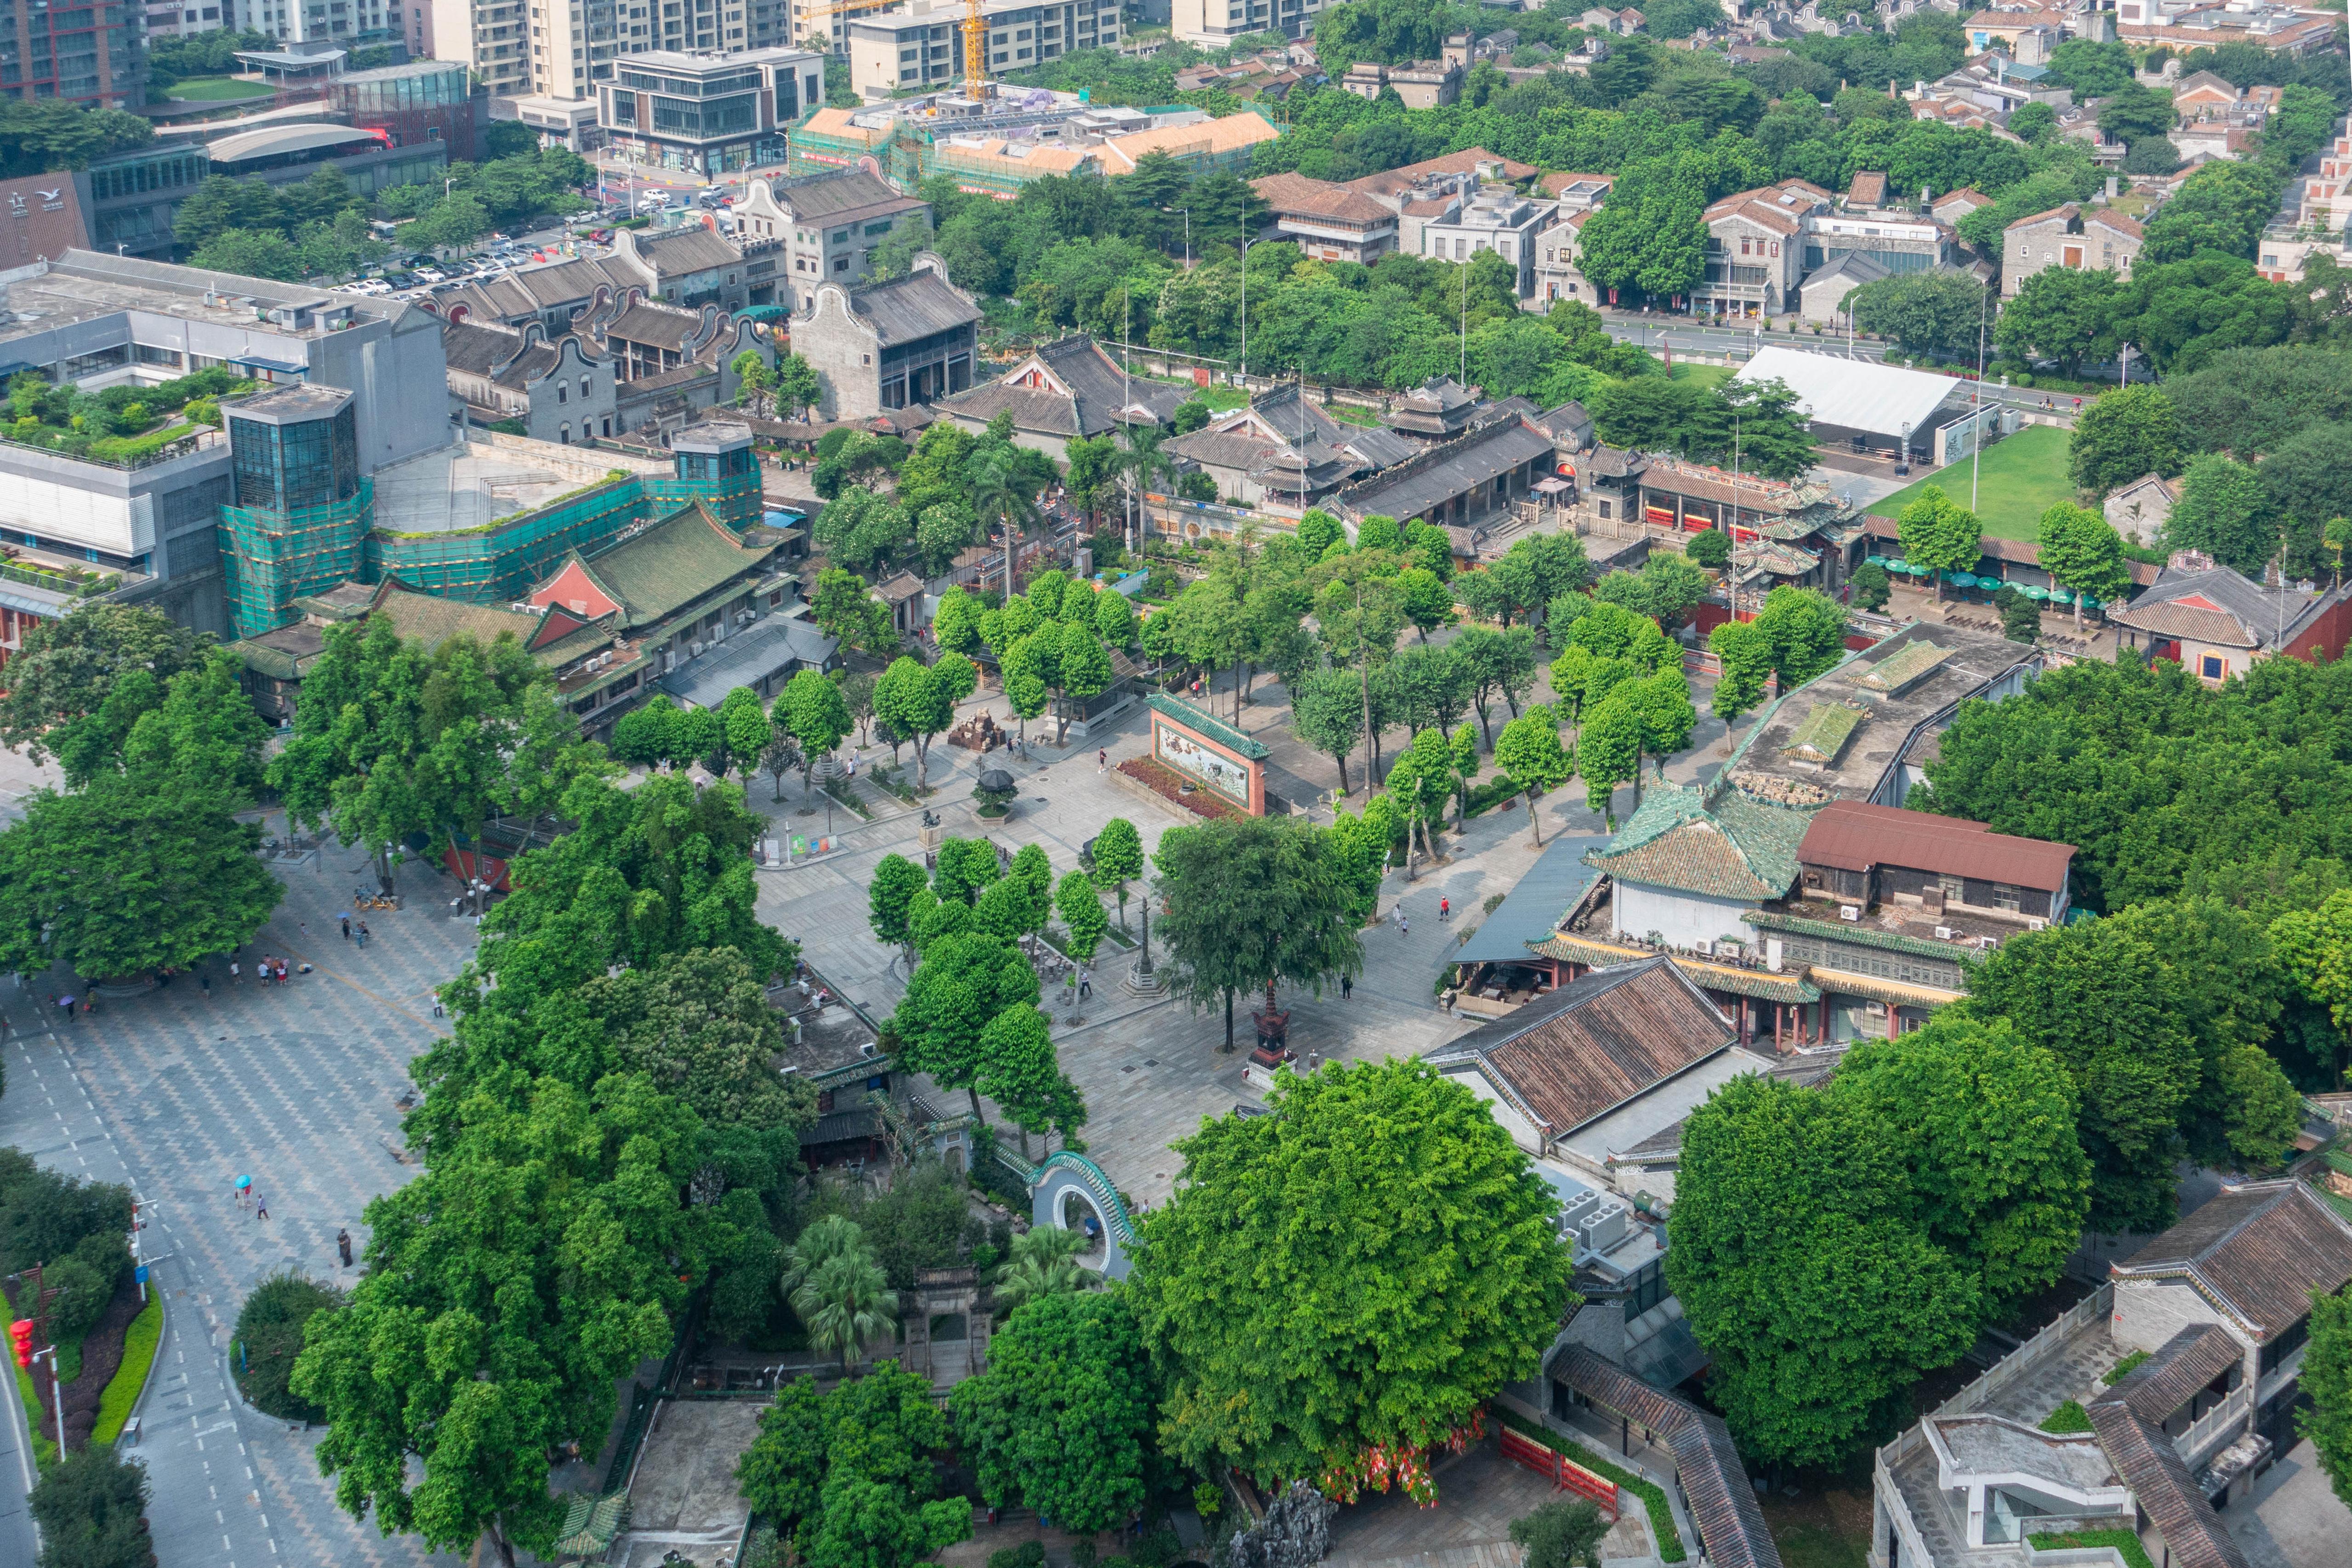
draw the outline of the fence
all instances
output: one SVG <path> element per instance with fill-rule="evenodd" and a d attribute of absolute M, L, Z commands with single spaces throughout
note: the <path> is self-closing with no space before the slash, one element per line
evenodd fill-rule
<path fill-rule="evenodd" d="M 1500 1429 L 1500 1450 L 1505 1458 L 1550 1479 L 1559 1489 L 1573 1491 L 1600 1504 L 1613 1521 L 1620 1510 L 1618 1485 L 1578 1465 L 1554 1450 L 1538 1443 L 1507 1426 Z"/>
<path fill-rule="evenodd" d="M 1926 1422 L 1976 1412 L 1990 1398 L 2046 1361 L 2063 1353 L 2074 1333 L 2105 1319 L 2112 1306 L 2113 1284 L 2105 1283 L 2072 1308 L 1893 1441 L 1878 1449 L 1874 1461 L 1874 1489 L 1904 1543 L 1906 1561 L 1925 1566 L 1934 1562 L 1893 1471 L 1897 1466 L 1927 1447 Z M 1874 1562 L 1878 1546 L 1874 1540 L 1872 1548 Z"/>

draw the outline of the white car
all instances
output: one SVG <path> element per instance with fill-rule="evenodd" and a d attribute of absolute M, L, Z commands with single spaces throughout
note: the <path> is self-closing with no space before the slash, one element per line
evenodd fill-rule
<path fill-rule="evenodd" d="M 380 278 L 356 279 L 341 287 L 343 291 L 373 296 L 385 296 L 393 292 L 390 283 Z"/>
<path fill-rule="evenodd" d="M 415 269 L 415 276 L 428 283 L 438 283 L 446 281 L 447 275 L 436 268 L 427 267 Z"/>

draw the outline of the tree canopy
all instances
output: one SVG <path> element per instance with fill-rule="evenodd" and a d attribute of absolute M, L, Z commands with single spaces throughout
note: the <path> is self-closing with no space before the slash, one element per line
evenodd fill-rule
<path fill-rule="evenodd" d="M 1329 833 L 1289 817 L 1234 816 L 1166 830 L 1153 857 L 1155 892 L 1166 907 L 1158 931 L 1170 953 L 1171 983 L 1196 1008 L 1224 1005 L 1227 1048 L 1232 1047 L 1235 994 L 1282 982 L 1315 987 L 1361 973 L 1361 950 L 1347 911 L 1350 901 L 1346 870 Z"/>
<path fill-rule="evenodd" d="M 1447 1441 L 1503 1384 L 1530 1376 L 1572 1298 L 1568 1253 L 1556 1236 L 1558 1199 L 1475 1095 L 1418 1062 L 1391 1060 L 1281 1078 L 1263 1116 L 1217 1118 L 1176 1147 L 1185 1164 L 1173 1198 L 1143 1220 L 1143 1244 L 1129 1286 L 1143 1335 L 1167 1390 L 1159 1432 L 1164 1450 L 1196 1469 L 1230 1463 L 1262 1479 L 1306 1476 L 1342 1499 L 1373 1484 L 1372 1451 L 1403 1454 Z M 1414 1452 L 1399 1479 L 1417 1498 L 1430 1492 L 1425 1458 Z"/>

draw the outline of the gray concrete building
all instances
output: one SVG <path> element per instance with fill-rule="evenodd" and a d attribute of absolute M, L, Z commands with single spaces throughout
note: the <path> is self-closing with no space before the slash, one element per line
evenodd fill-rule
<path fill-rule="evenodd" d="M 766 263 L 769 268 L 751 283 L 751 303 L 773 303 L 796 312 L 822 281 L 862 285 L 870 274 L 874 249 L 892 234 L 913 228 L 928 232 L 931 215 L 929 204 L 899 194 L 879 176 L 861 169 L 751 183 L 735 211 L 738 240 L 750 265 Z"/>
<path fill-rule="evenodd" d="M 856 289 L 825 281 L 792 321 L 792 343 L 818 374 L 822 416 L 835 421 L 861 418 L 963 391 L 972 386 L 976 362 L 976 324 L 982 313 L 970 296 L 949 282 L 943 260 L 933 252 L 921 252 L 909 278 Z"/>
<path fill-rule="evenodd" d="M 443 328 L 448 389 L 466 405 L 469 419 L 482 424 L 518 421 L 530 438 L 569 446 L 579 437 L 610 433 L 619 389 L 615 363 L 574 334 L 549 341 L 535 323 L 520 331 L 472 323 L 446 323 Z"/>
<path fill-rule="evenodd" d="M 432 315 L 399 301 L 349 295 L 136 258 L 75 250 L 58 259 L 1 277 L 0 379 L 34 370 L 57 384 L 96 393 L 115 385 L 152 385 L 221 365 L 264 384 L 341 388 L 353 395 L 362 474 L 447 444 L 447 399 L 440 331 Z M 120 576 L 120 596 L 150 603 L 191 627 L 222 632 L 226 626 L 215 531 L 219 506 L 230 500 L 229 446 L 216 428 L 189 424 L 184 434 L 116 461 L 15 439 L 0 439 L 0 539 L 29 561 Z"/>

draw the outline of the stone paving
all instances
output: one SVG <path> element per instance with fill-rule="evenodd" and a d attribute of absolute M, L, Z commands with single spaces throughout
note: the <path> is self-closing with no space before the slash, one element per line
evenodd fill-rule
<path fill-rule="evenodd" d="M 1085 1097 L 1091 1118 L 1081 1134 L 1091 1154 L 1129 1197 L 1150 1207 L 1171 1192 L 1179 1164 L 1168 1147 L 1209 1118 L 1261 1097 L 1242 1080 L 1243 1050 L 1223 1054 L 1222 1016 L 1192 1011 L 1178 1001 L 1138 1002 L 1118 984 L 1138 960 L 1108 952 L 1095 966 L 1094 997 L 1074 1026 L 1057 986 L 1046 992 L 1064 1068 Z M 1372 1060 L 1419 1054 L 1474 1026 L 1434 1007 L 1435 980 L 1486 898 L 1508 891 L 1538 857 L 1523 809 L 1475 817 L 1463 836 L 1445 835 L 1447 863 L 1387 877 L 1380 907 L 1385 924 L 1363 933 L 1367 966 L 1349 1000 L 1287 992 L 1279 1000 L 1292 1011 L 1291 1043 L 1303 1059 Z M 972 783 L 983 763 L 979 754 L 935 744 L 930 762 L 931 802 L 949 837 L 987 836 L 1012 851 L 1032 842 L 1045 846 L 1057 877 L 1076 867 L 1079 849 L 1113 816 L 1134 822 L 1150 854 L 1167 826 L 1199 820 L 1169 802 L 1122 787 L 1097 766 L 1097 751 L 1108 751 L 1110 767 L 1149 750 L 1148 711 L 1138 703 L 1105 731 L 1059 750 L 1031 737 L 1032 761 L 993 752 L 984 764 L 1011 770 L 1022 790 L 1009 819 L 982 825 L 973 814 Z M 906 985 L 899 954 L 871 938 L 865 892 L 877 861 L 892 851 L 918 859 L 919 809 L 886 802 L 871 824 L 835 812 L 835 855 L 761 874 L 761 913 L 803 946 L 809 962 L 878 1021 L 894 1008 Z M 1329 759 L 1309 752 L 1290 734 L 1280 685 L 1261 679 L 1243 713 L 1245 727 L 1271 748 L 1270 763 L 1328 791 L 1338 776 Z M 1579 783 L 1543 802 L 1543 835 L 1601 833 L 1600 816 L 1587 809 Z M 1669 763 L 1668 776 L 1685 782 L 1718 767 L 1722 723 L 1705 717 L 1689 750 Z M 785 831 L 822 831 L 823 816 L 800 816 L 798 784 L 787 782 L 781 807 L 762 789 L 753 799 Z M 1002 695 L 986 689 L 963 706 L 959 718 L 986 708 L 1004 717 Z M 1249 999 L 1236 999 L 1237 1045 L 1247 1045 Z M 1214 693 L 1222 715 L 1232 717 L 1230 686 Z M 1361 802 L 1362 758 L 1356 758 L 1349 773 Z M 1439 899 L 1452 900 L 1453 923 L 1438 921 Z M 1385 738 L 1389 759 L 1406 737 L 1400 730 Z M 1320 823 L 1331 820 L 1327 798 L 1308 815 Z M 1139 918 L 1139 887 L 1128 904 L 1131 922 Z M 1402 905 L 1410 934 L 1393 922 Z M 887 759 L 886 745 L 863 753 Z"/>
<path fill-rule="evenodd" d="M 289 898 L 243 957 L 245 983 L 230 985 L 225 962 L 211 964 L 209 997 L 191 976 L 131 996 L 101 998 L 98 1014 L 64 1026 L 46 1005 L 64 976 L 34 977 L 26 990 L 0 980 L 0 1009 L 12 1024 L 0 1137 L 67 1173 L 126 1184 L 157 1208 L 142 1244 L 166 1300 L 166 1328 L 157 1375 L 142 1399 L 137 1455 L 150 1468 L 154 1543 L 163 1568 L 255 1568 L 277 1563 L 382 1568 L 433 1561 L 409 1538 L 388 1539 L 341 1511 L 313 1458 L 318 1436 L 243 1405 L 230 1382 L 231 1331 L 241 1300 L 258 1280 L 283 1268 L 342 1280 L 332 1238 L 343 1227 L 363 1247 L 363 1206 L 416 1173 L 398 1152 L 405 1064 L 440 1032 L 428 993 L 471 949 L 473 928 L 427 896 L 402 910 L 365 913 L 374 937 L 363 950 L 341 940 L 334 918 L 358 878 L 359 851 L 331 847 L 282 870 Z M 248 973 L 257 952 L 315 966 L 284 988 L 260 988 Z M 268 1220 L 234 1204 L 231 1183 L 244 1173 L 268 1200 Z M 412 869 L 407 890 L 428 894 L 440 879 Z"/>
<path fill-rule="evenodd" d="M 364 1245 L 364 1205 L 415 1175 L 398 1134 L 408 1062 L 447 1026 L 433 1016 L 432 989 L 455 973 L 474 944 L 473 924 L 447 910 L 442 879 L 421 868 L 404 873 L 408 909 L 364 915 L 375 936 L 364 949 L 341 939 L 335 918 L 365 872 L 360 851 L 331 847 L 279 867 L 288 900 L 243 955 L 244 984 L 229 985 L 225 961 L 209 964 L 209 995 L 188 975 L 168 987 L 103 999 L 97 1015 L 64 1025 L 47 1003 L 68 982 L 62 973 L 0 984 L 9 1092 L 0 1103 L 0 1138 L 72 1174 L 126 1183 L 158 1207 L 143 1242 L 168 1307 L 161 1368 L 140 1409 L 157 1551 L 164 1568 L 253 1568 L 272 1562 L 389 1567 L 428 1560 L 410 1539 L 388 1539 L 341 1511 L 315 1464 L 316 1433 L 291 1428 L 241 1404 L 228 1376 L 232 1325 L 247 1291 L 287 1267 L 336 1280 L 335 1230 Z M 1146 1205 L 1164 1200 L 1178 1166 L 1168 1144 L 1256 1094 L 1241 1082 L 1241 1054 L 1222 1054 L 1222 1020 L 1171 1001 L 1139 1002 L 1118 987 L 1133 956 L 1107 956 L 1096 965 L 1096 993 L 1058 1032 L 1065 1065 L 1092 1110 L 1086 1140 L 1119 1185 Z M 1287 994 L 1298 1051 L 1355 1060 L 1418 1053 L 1470 1026 L 1435 1010 L 1433 984 L 1465 921 L 1487 895 L 1507 891 L 1538 855 L 1517 811 L 1475 819 L 1440 866 L 1389 876 L 1381 912 L 1408 911 L 1409 936 L 1391 922 L 1365 933 L 1367 970 L 1349 1001 Z M 904 989 L 898 957 L 867 932 L 865 888 L 875 862 L 890 850 L 913 854 L 919 813 L 859 782 L 874 821 L 835 811 L 837 853 L 760 875 L 760 907 L 845 994 L 882 1017 Z M 986 831 L 1007 847 L 1043 843 L 1060 874 L 1111 816 L 1133 820 L 1150 850 L 1168 826 L 1194 819 L 1168 803 L 1120 786 L 1095 765 L 1098 747 L 1114 765 L 1149 743 L 1139 703 L 1106 734 L 1008 760 L 1023 791 L 1013 816 Z M 1333 768 L 1288 736 L 1279 686 L 1261 680 L 1243 715 L 1284 772 L 1328 791 Z M 932 801 L 950 834 L 975 834 L 971 787 L 982 759 L 940 744 L 931 756 Z M 1544 803 L 1544 837 L 1600 830 L 1575 786 Z M 822 815 L 802 816 L 796 781 L 780 805 L 756 787 L 751 799 L 783 832 L 822 829 Z M 0 752 L 0 816 L 45 778 L 14 754 Z M 255 984 L 251 960 L 264 952 L 315 966 L 283 990 Z M 1670 776 L 1707 773 L 1720 726 L 1707 720 Z M 231 1182 L 245 1173 L 269 1200 L 268 1221 L 235 1205 Z M 1441 895 L 1459 911 L 1452 926 L 1435 919 Z M 1075 1010 L 1048 990 L 1057 1022 Z M 984 691 L 967 709 L 1003 704 Z"/>

